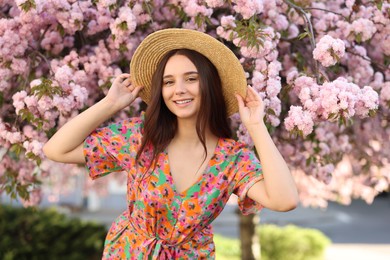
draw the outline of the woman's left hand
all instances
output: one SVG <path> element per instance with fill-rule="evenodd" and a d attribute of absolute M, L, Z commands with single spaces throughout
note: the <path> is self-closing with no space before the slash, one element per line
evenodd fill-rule
<path fill-rule="evenodd" d="M 237 94 L 235 95 L 237 99 L 239 107 L 239 112 L 241 119 L 243 123 L 246 127 L 253 125 L 260 124 L 258 123 L 263 123 L 264 113 L 264 103 L 262 99 L 258 93 L 250 86 L 248 84 L 247 93 L 245 100 L 241 95 Z"/>

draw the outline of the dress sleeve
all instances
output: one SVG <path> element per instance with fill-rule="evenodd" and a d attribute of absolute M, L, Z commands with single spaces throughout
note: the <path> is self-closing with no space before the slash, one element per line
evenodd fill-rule
<path fill-rule="evenodd" d="M 122 171 L 134 164 L 136 154 L 142 137 L 141 132 L 142 118 L 131 118 L 131 119 L 118 122 L 102 128 L 99 128 L 94 131 L 85 139 L 83 152 L 86 160 L 86 167 L 89 171 L 89 175 L 93 180 L 113 172 Z"/>
<path fill-rule="evenodd" d="M 258 212 L 264 207 L 257 202 L 248 197 L 247 194 L 248 190 L 257 182 L 263 179 L 262 169 L 261 165 L 254 152 L 245 147 L 241 147 L 237 152 L 238 154 L 236 164 L 235 163 L 236 169 L 234 180 L 234 184 L 235 182 L 233 193 L 238 196 L 238 205 L 242 213 L 242 214 L 246 215 Z"/>

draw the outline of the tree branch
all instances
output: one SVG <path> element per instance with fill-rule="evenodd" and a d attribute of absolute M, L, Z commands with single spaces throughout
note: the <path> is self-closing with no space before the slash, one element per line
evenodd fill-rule
<path fill-rule="evenodd" d="M 45 61 L 48 66 L 51 73 L 53 75 L 55 74 L 51 67 L 50 63 L 46 57 L 41 53 L 38 51 L 34 49 L 30 46 L 28 46 L 32 49 L 32 53 L 30 54 L 35 54 Z"/>
<path fill-rule="evenodd" d="M 310 33 L 309 32 L 309 37 L 312 49 L 313 51 L 315 48 L 315 38 L 312 24 L 309 17 L 308 18 L 307 14 L 303 8 L 295 4 L 288 0 L 284 0 L 285 3 L 291 7 L 297 10 L 303 17 L 305 21 L 306 28 Z M 317 61 L 313 59 L 314 60 L 315 72 L 317 83 L 320 83 L 319 74 L 318 62 Z"/>
<path fill-rule="evenodd" d="M 383 65 L 373 61 L 368 57 L 362 55 L 353 51 L 351 48 L 347 48 L 346 51 L 351 54 L 359 57 L 363 59 L 364 60 L 368 61 L 374 65 L 376 67 L 383 73 L 384 73 L 384 71 L 388 69 L 389 68 L 387 68 Z"/>
<path fill-rule="evenodd" d="M 307 7 L 309 8 L 303 8 L 303 10 L 316 10 L 332 13 L 342 17 L 346 20 L 349 21 L 349 18 L 339 13 L 329 10 L 321 8 L 311 7 Z"/>

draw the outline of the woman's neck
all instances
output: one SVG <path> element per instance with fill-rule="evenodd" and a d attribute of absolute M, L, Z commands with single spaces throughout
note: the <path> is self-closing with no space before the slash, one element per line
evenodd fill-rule
<path fill-rule="evenodd" d="M 196 145 L 200 145 L 201 143 L 196 130 L 196 121 L 192 120 L 178 120 L 178 126 L 177 131 L 175 135 L 174 140 L 179 142 L 186 143 L 191 146 Z M 215 135 L 212 134 L 208 128 L 207 127 L 205 134 L 205 138 L 206 142 L 218 139 Z"/>

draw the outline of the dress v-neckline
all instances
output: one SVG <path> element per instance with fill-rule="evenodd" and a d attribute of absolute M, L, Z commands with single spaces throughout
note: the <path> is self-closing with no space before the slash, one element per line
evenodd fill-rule
<path fill-rule="evenodd" d="M 185 196 L 189 190 L 199 183 L 200 183 L 204 176 L 206 172 L 208 172 L 211 166 L 211 163 L 217 154 L 218 150 L 220 147 L 220 143 L 222 139 L 223 138 L 218 138 L 216 146 L 215 146 L 213 154 L 207 163 L 206 167 L 204 169 L 199 175 L 196 179 L 196 181 L 186 188 L 183 191 L 179 192 L 175 183 L 175 181 L 171 172 L 170 162 L 168 153 L 167 148 L 164 150 L 165 160 L 167 165 L 169 178 L 171 179 L 172 187 L 175 193 L 181 197 L 185 197 Z"/>

